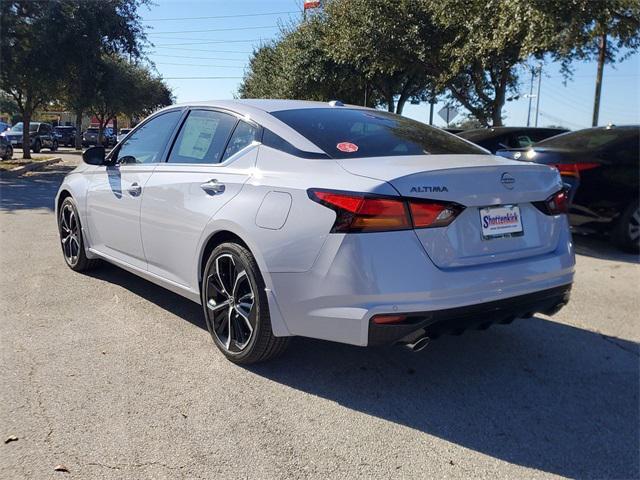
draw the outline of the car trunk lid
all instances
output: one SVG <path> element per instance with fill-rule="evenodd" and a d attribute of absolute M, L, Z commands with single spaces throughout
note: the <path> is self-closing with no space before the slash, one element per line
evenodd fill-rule
<path fill-rule="evenodd" d="M 560 177 L 555 169 L 542 165 L 514 161 L 489 155 L 427 155 L 423 156 L 390 157 L 338 160 L 339 164 L 350 173 L 388 182 L 403 196 L 407 197 L 454 202 L 464 206 L 464 210 L 448 227 L 416 229 L 416 234 L 433 262 L 440 268 L 452 268 L 477 265 L 492 262 L 519 259 L 551 252 L 557 247 L 560 232 L 566 222 L 561 218 L 544 214 L 531 203 L 543 201 L 562 188 Z M 523 232 L 499 237 L 486 238 L 487 231 L 483 232 L 481 215 L 487 215 L 486 207 L 514 206 L 519 214 Z M 506 210 L 492 210 L 496 215 Z"/>

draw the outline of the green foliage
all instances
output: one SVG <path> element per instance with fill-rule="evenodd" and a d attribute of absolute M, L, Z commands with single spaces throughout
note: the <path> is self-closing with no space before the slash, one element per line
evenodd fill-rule
<path fill-rule="evenodd" d="M 78 113 L 86 108 L 94 93 L 95 67 L 102 55 L 117 52 L 126 52 L 134 57 L 140 55 L 145 42 L 145 37 L 137 10 L 141 5 L 147 4 L 149 0 L 112 0 L 99 2 L 78 0 L 3 0 L 0 5 L 0 89 L 12 97 L 16 103 L 25 123 L 23 138 L 25 159 L 30 157 L 28 125 L 34 112 L 53 100 L 63 99 L 68 106 Z"/>
<path fill-rule="evenodd" d="M 251 58 L 248 70 L 239 89 L 239 95 L 243 98 L 283 98 L 325 101 L 336 99 L 351 103 L 362 103 L 364 99 L 365 80 L 351 65 L 339 63 L 328 56 L 325 42 L 327 27 L 321 17 L 315 17 L 295 28 L 283 31 L 281 39 L 263 45 L 255 51 Z M 370 105 L 374 100 L 374 96 L 370 96 Z"/>
<path fill-rule="evenodd" d="M 148 68 L 129 62 L 120 55 L 113 54 L 103 56 L 95 67 L 94 72 L 95 91 L 88 107 L 89 111 L 99 119 L 101 131 L 109 121 L 119 114 L 131 116 L 148 114 L 160 107 L 170 105 L 174 100 L 171 92 L 161 78 L 152 75 Z"/>

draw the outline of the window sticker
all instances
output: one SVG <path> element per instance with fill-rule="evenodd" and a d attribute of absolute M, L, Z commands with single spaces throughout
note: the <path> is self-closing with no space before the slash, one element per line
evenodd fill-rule
<path fill-rule="evenodd" d="M 211 118 L 194 116 L 188 118 L 184 127 L 184 134 L 181 141 L 178 152 L 178 156 L 194 158 L 199 160 L 203 159 L 209 150 L 219 121 L 217 118 Z"/>
<path fill-rule="evenodd" d="M 341 142 L 336 145 L 337 149 L 343 152 L 348 153 L 358 152 L 358 147 L 356 144 L 348 142 Z"/>

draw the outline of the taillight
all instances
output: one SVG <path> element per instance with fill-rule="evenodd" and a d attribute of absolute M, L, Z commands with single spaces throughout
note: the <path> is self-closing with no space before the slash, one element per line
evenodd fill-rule
<path fill-rule="evenodd" d="M 543 202 L 532 202 L 539 210 L 548 215 L 556 215 L 569 213 L 569 193 L 567 189 L 562 189 L 552 195 Z"/>
<path fill-rule="evenodd" d="M 444 202 L 440 202 L 416 200 L 409 200 L 409 207 L 411 212 L 414 228 L 429 228 L 447 226 L 452 222 L 463 209 L 460 205 Z"/>
<path fill-rule="evenodd" d="M 576 177 L 580 177 L 580 172 L 596 168 L 600 166 L 600 163 L 590 162 L 585 162 L 581 163 L 557 164 L 553 165 L 557 168 L 561 175 Z"/>
<path fill-rule="evenodd" d="M 331 233 L 349 233 L 403 230 L 415 228 L 426 228 L 446 226 L 465 208 L 455 203 L 437 201 L 408 199 L 367 194 L 310 189 L 308 193 L 311 199 L 335 211 L 336 217 Z"/>

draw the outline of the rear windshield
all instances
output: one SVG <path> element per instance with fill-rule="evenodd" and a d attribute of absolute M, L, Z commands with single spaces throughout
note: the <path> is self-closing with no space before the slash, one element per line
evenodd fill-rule
<path fill-rule="evenodd" d="M 271 114 L 288 125 L 316 145 L 333 158 L 350 158 L 436 154 L 488 154 L 484 150 L 441 130 L 401 116 L 385 112 L 335 107 L 337 108 L 319 108 L 276 111 Z"/>
<path fill-rule="evenodd" d="M 598 128 L 594 129 L 586 129 L 555 136 L 540 142 L 535 146 L 542 147 L 560 148 L 574 150 L 592 150 L 602 148 L 617 142 L 626 140 L 638 135 L 640 128 Z"/>
<path fill-rule="evenodd" d="M 99 129 L 97 128 L 88 128 L 87 131 L 87 133 L 99 133 Z"/>

